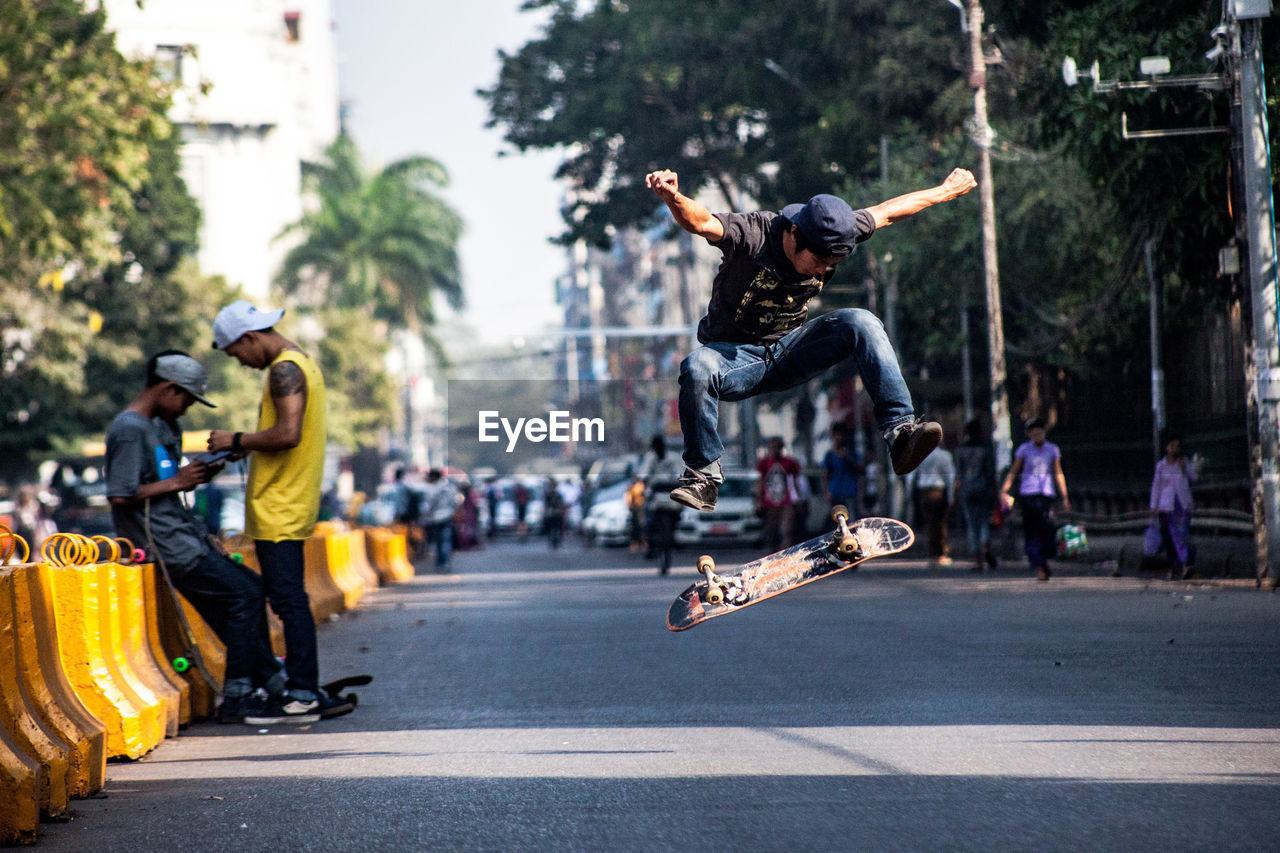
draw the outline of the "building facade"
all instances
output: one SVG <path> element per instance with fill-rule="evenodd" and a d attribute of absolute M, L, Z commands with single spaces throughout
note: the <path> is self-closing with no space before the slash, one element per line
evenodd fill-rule
<path fill-rule="evenodd" d="M 303 211 L 300 162 L 317 158 L 339 133 L 339 103 L 336 57 L 329 0 L 223 0 L 217 3 L 193 3 L 188 0 L 149 0 L 140 7 L 135 0 L 105 0 L 109 29 L 115 32 L 119 51 L 130 57 L 155 57 L 159 72 L 178 84 L 170 116 L 182 134 L 183 178 L 202 211 L 201 242 L 198 258 L 202 271 L 241 285 L 251 298 L 266 301 L 272 277 L 289 245 L 278 237 Z"/>

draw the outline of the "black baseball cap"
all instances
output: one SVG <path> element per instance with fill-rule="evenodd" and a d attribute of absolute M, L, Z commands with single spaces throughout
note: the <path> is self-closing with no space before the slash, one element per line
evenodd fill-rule
<path fill-rule="evenodd" d="M 850 255 L 854 248 L 858 231 L 856 216 L 850 205 L 841 198 L 828 194 L 820 194 L 813 197 L 804 205 L 796 204 L 789 205 L 781 211 L 781 215 L 797 227 L 813 252 L 821 257 L 844 257 Z"/>

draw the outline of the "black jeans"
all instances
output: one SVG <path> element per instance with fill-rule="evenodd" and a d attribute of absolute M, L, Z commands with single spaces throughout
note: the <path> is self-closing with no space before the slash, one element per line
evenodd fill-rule
<path fill-rule="evenodd" d="M 175 587 L 197 611 L 226 647 L 225 680 L 248 678 L 254 687 L 263 687 L 269 678 L 279 672 L 280 664 L 271 650 L 264 606 L 262 581 L 253 571 L 210 549 L 198 563 L 173 581 Z"/>
<path fill-rule="evenodd" d="M 305 566 L 303 540 L 288 540 L 276 542 L 255 540 L 256 555 L 262 574 L 263 586 L 269 606 L 282 622 L 286 647 L 286 665 L 289 689 L 319 692 L 318 656 L 316 628 L 304 582 Z"/>

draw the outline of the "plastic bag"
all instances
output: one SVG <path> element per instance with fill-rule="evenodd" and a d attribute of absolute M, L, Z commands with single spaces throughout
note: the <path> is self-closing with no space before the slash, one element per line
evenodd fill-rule
<path fill-rule="evenodd" d="M 1087 536 L 1083 526 L 1070 524 L 1065 524 L 1056 530 L 1057 551 L 1059 557 L 1066 558 L 1081 556 L 1088 552 Z"/>
<path fill-rule="evenodd" d="M 1150 557 L 1159 554 L 1163 544 L 1163 536 L 1158 522 L 1153 519 L 1144 532 L 1143 554 Z"/>

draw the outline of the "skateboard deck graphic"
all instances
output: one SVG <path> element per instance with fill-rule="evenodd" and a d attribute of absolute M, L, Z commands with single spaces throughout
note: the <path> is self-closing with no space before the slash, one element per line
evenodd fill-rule
<path fill-rule="evenodd" d="M 839 506 L 832 512 L 837 525 L 836 530 L 746 564 L 729 573 L 717 574 L 710 556 L 698 559 L 699 569 L 706 577 L 684 590 L 670 607 L 666 626 L 673 631 L 686 630 L 701 622 L 738 610 L 823 577 L 853 568 L 866 560 L 903 551 L 914 542 L 915 535 L 910 527 L 896 519 L 874 517 L 861 519 L 847 525 L 847 514 Z"/>

